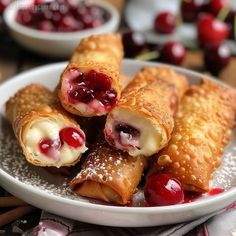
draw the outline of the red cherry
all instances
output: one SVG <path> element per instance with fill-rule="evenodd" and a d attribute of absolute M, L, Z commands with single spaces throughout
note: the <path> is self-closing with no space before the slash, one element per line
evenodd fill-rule
<path fill-rule="evenodd" d="M 59 134 L 61 142 L 64 143 L 64 142 L 70 146 L 74 148 L 77 148 L 82 146 L 85 142 L 85 137 L 83 133 L 79 130 L 75 128 L 71 127 L 66 127 L 61 130 Z"/>
<path fill-rule="evenodd" d="M 2 13 L 5 9 L 13 0 L 0 0 L 0 13 Z"/>
<path fill-rule="evenodd" d="M 229 34 L 229 30 L 227 24 L 214 18 L 210 15 L 204 15 L 198 19 L 197 28 L 198 40 L 200 44 L 200 45 L 204 46 L 212 44 L 219 44 L 227 38 Z"/>
<path fill-rule="evenodd" d="M 154 28 L 157 33 L 165 34 L 169 34 L 173 32 L 176 26 L 176 16 L 173 14 L 169 12 L 161 12 L 161 13 L 157 15 L 154 21 Z"/>
<path fill-rule="evenodd" d="M 181 15 L 183 19 L 184 22 L 192 22 L 196 21 L 201 10 L 202 6 L 202 4 L 197 0 L 183 0 L 181 3 Z"/>
<path fill-rule="evenodd" d="M 17 22 L 23 25 L 30 25 L 33 21 L 33 16 L 31 12 L 26 9 L 20 9 L 19 11 L 18 9 L 16 20 Z"/>
<path fill-rule="evenodd" d="M 75 2 L 71 2 L 67 0 L 56 0 L 48 1 L 38 0 L 34 0 L 32 5 L 27 8 L 18 10 L 16 18 L 16 21 L 21 24 L 29 26 L 29 27 L 45 31 L 54 31 L 67 32 L 78 31 L 84 28 L 94 28 L 99 26 L 105 22 L 107 18 L 107 12 L 102 8 L 96 5 L 83 1 Z M 50 26 L 43 21 L 50 21 L 54 27 Z M 11 0 L 0 0 L 1 1 L 9 1 Z M 0 3 L 0 12 L 1 10 L 1 2 Z"/>
<path fill-rule="evenodd" d="M 211 0 L 208 5 L 208 9 L 213 15 L 217 16 L 221 9 L 229 6 L 229 0 Z"/>
<path fill-rule="evenodd" d="M 147 45 L 143 34 L 139 32 L 131 32 L 131 31 L 123 34 L 122 39 L 126 56 L 128 57 L 132 57 L 136 56 L 144 51 L 147 47 Z"/>
<path fill-rule="evenodd" d="M 115 90 L 111 88 L 111 79 L 106 75 L 100 72 L 97 72 L 93 70 L 92 70 L 85 74 L 81 72 L 80 71 L 78 77 L 72 80 L 71 82 L 71 86 L 72 90 L 69 93 L 70 98 L 72 98 L 71 103 L 72 101 L 72 103 L 80 101 L 79 102 L 87 103 L 91 102 L 95 98 L 99 100 L 102 104 L 108 106 L 112 106 L 116 104 L 117 100 L 117 94 Z"/>
<path fill-rule="evenodd" d="M 48 31 L 49 32 L 54 30 L 55 28 L 52 22 L 48 20 L 43 20 L 45 21 L 41 21 L 38 26 L 38 29 L 42 31 Z"/>
<path fill-rule="evenodd" d="M 229 64 L 231 56 L 231 52 L 228 46 L 224 44 L 219 44 L 221 45 L 212 45 L 205 48 L 204 53 L 204 62 L 206 69 L 210 71 L 213 75 L 216 75 L 224 68 Z"/>
<path fill-rule="evenodd" d="M 42 154 L 43 154 L 50 157 L 55 158 L 56 158 L 56 151 L 60 148 L 61 144 L 59 140 L 43 139 L 39 142 L 39 148 Z"/>
<path fill-rule="evenodd" d="M 176 65 L 180 65 L 182 62 L 185 56 L 186 52 L 185 48 L 180 43 L 176 42 L 169 42 L 163 46 L 160 51 L 160 60 L 163 62 L 172 64 Z"/>
<path fill-rule="evenodd" d="M 184 199 L 184 194 L 183 189 L 180 182 L 176 179 L 169 175 L 165 174 L 158 174 L 151 176 L 147 181 L 144 187 L 144 193 L 146 201 L 152 205 L 161 206 L 179 204 L 177 203 L 182 203 Z"/>

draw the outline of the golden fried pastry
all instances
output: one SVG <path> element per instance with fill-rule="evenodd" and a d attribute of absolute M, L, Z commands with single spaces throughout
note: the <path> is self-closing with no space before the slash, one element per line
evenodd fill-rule
<path fill-rule="evenodd" d="M 234 121 L 236 108 L 236 91 L 230 88 L 224 87 L 209 80 L 204 80 L 201 85 L 193 85 L 183 98 L 175 117 L 175 127 L 169 144 L 160 152 L 156 155 L 149 171 L 148 176 L 158 172 L 167 173 L 179 179 L 186 190 L 201 192 L 206 192 L 209 188 L 209 183 L 215 170 L 220 166 L 223 150 L 230 139 L 231 133 L 231 129 L 234 125 Z"/>
<path fill-rule="evenodd" d="M 137 186 L 141 180 L 142 174 L 146 164 L 146 158 L 142 157 L 134 158 L 123 152 L 119 150 L 114 149 L 105 142 L 104 138 L 100 138 L 91 150 L 91 151 L 87 158 L 83 164 L 81 170 L 78 174 L 70 183 L 70 187 L 74 193 L 81 196 L 88 197 L 108 202 L 122 205 L 127 204 L 130 200 L 133 194 L 136 190 Z"/>
<path fill-rule="evenodd" d="M 42 86 L 37 84 L 31 84 L 22 89 L 15 94 L 15 96 L 9 99 L 6 104 L 6 115 L 11 123 L 16 137 L 22 149 L 27 161 L 37 166 L 54 166 L 58 167 L 65 166 L 70 166 L 75 164 L 80 160 L 81 154 L 85 152 L 87 149 L 85 145 L 85 135 L 74 118 L 69 115 L 60 105 L 58 100 L 54 93 Z"/>
<path fill-rule="evenodd" d="M 60 99 L 62 106 L 71 113 L 81 116 L 90 117 L 104 115 L 114 107 L 119 99 L 121 94 L 120 73 L 120 67 L 123 56 L 123 49 L 120 34 L 104 34 L 102 35 L 93 35 L 86 38 L 82 39 L 79 45 L 75 51 L 69 63 L 61 76 L 58 95 Z"/>
<path fill-rule="evenodd" d="M 156 153 L 161 149 L 166 146 L 171 136 L 174 125 L 174 121 L 173 116 L 184 93 L 188 87 L 188 83 L 185 77 L 176 73 L 171 69 L 163 67 L 157 68 L 147 68 L 137 74 L 132 82 L 127 87 L 122 94 L 122 96 L 118 104 L 108 115 L 105 126 L 105 137 L 109 144 L 117 148 L 127 152 L 132 156 L 140 156 L 138 155 L 150 156 Z"/>

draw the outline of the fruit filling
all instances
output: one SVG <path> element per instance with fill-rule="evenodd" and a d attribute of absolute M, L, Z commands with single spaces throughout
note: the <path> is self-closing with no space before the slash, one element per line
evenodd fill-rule
<path fill-rule="evenodd" d="M 112 107 L 116 104 L 117 100 L 117 95 L 116 91 L 112 88 L 111 84 L 111 80 L 108 76 L 103 73 L 91 70 L 87 73 L 80 72 L 76 69 L 71 69 L 69 72 L 69 77 L 68 82 L 69 84 L 67 93 L 68 95 L 68 100 L 73 104 L 81 103 L 88 104 L 91 106 L 93 106 L 92 102 L 97 101 L 99 105 L 107 108 L 108 109 Z"/>
<path fill-rule="evenodd" d="M 119 138 L 119 141 L 122 146 L 134 147 L 139 148 L 139 143 L 140 131 L 132 126 L 124 123 L 121 123 L 115 126 L 115 131 L 116 131 Z"/>
<path fill-rule="evenodd" d="M 58 160 L 59 151 L 64 143 L 65 143 L 72 148 L 79 148 L 84 145 L 85 141 L 85 139 L 84 134 L 77 129 L 76 129 L 72 127 L 67 127 L 62 129 L 61 129 L 59 133 L 59 139 L 51 140 L 53 139 L 41 139 L 39 143 L 39 148 L 41 153 L 56 160 L 57 158 Z"/>

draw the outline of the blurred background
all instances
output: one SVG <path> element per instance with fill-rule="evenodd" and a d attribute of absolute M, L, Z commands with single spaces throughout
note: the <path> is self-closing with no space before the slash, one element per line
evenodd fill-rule
<path fill-rule="evenodd" d="M 215 76 L 236 87 L 236 62 L 235 58 L 236 52 L 235 38 L 236 34 L 236 0 L 168 0 L 164 1 L 158 0 L 102 0 L 86 1 L 70 0 L 0 0 L 0 81 L 5 80 L 18 73 L 33 67 L 54 62 L 68 60 L 73 50 L 82 38 L 90 34 L 120 31 L 122 34 L 125 51 L 125 57 L 173 64 Z"/>

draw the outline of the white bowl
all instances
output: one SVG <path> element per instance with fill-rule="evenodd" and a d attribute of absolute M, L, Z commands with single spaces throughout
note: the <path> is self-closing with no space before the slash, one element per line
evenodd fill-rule
<path fill-rule="evenodd" d="M 96 28 L 92 29 L 88 29 L 77 32 L 45 32 L 29 28 L 18 23 L 15 20 L 18 9 L 25 7 L 32 4 L 33 0 L 22 0 L 20 1 L 15 1 L 7 7 L 4 13 L 4 20 L 6 23 L 13 38 L 20 44 L 26 48 L 31 50 L 37 53 L 49 56 L 56 57 L 66 58 L 70 56 L 75 48 L 78 44 L 81 39 L 88 36 L 92 34 L 99 34 L 113 32 L 117 30 L 119 24 L 120 18 L 118 11 L 111 4 L 101 1 L 97 0 L 93 0 L 93 3 L 103 8 L 110 14 L 110 19 L 102 25 Z"/>

